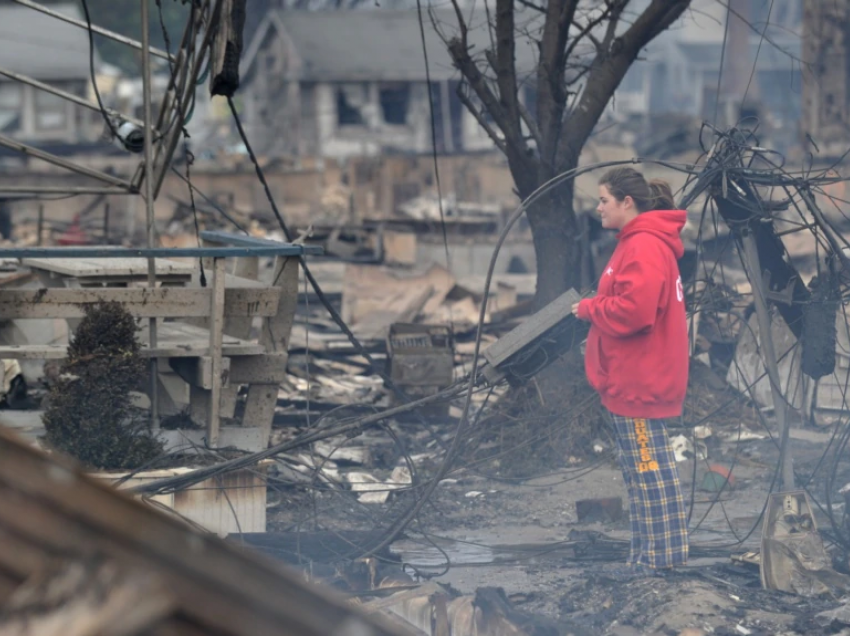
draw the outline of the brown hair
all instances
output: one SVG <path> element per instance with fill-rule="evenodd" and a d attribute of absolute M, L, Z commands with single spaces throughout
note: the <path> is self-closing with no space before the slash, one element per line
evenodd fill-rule
<path fill-rule="evenodd" d="M 666 181 L 659 179 L 654 179 L 647 182 L 641 173 L 630 167 L 617 167 L 606 172 L 599 181 L 599 185 L 606 185 L 609 191 L 617 200 L 622 202 L 626 196 L 631 196 L 639 213 L 654 210 L 664 209 L 666 210 L 675 209 L 674 197 L 670 186 Z"/>

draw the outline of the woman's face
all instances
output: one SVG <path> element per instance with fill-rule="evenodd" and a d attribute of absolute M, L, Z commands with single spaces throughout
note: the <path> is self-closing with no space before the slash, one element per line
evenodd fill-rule
<path fill-rule="evenodd" d="M 597 212 L 600 216 L 603 228 L 619 230 L 621 229 L 638 214 L 633 201 L 631 197 L 627 196 L 621 201 L 618 201 L 610 192 L 606 184 L 599 185 L 599 203 L 597 207 Z"/>

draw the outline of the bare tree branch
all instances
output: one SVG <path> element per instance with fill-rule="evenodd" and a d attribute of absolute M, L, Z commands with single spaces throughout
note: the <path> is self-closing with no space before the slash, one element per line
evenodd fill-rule
<path fill-rule="evenodd" d="M 490 40 L 491 48 L 495 51 L 496 44 L 493 32 L 494 31 L 492 18 L 490 12 L 489 6 L 489 2 L 485 0 L 484 6 L 487 24 L 488 35 Z"/>
<path fill-rule="evenodd" d="M 544 14 L 547 10 L 543 7 L 535 4 L 527 0 L 517 0 L 520 4 L 526 7 L 537 11 Z"/>
<path fill-rule="evenodd" d="M 534 139 L 538 150 L 538 153 L 543 143 L 543 138 L 537 125 L 537 123 L 533 116 L 527 109 L 525 105 L 520 100 L 519 105 L 519 110 L 523 121 L 528 128 L 530 133 Z"/>
<path fill-rule="evenodd" d="M 460 31 L 460 39 L 465 50 L 468 50 L 468 29 L 460 7 L 457 0 L 452 0 L 452 5 L 455 11 L 458 23 L 458 27 Z"/>
<path fill-rule="evenodd" d="M 469 52 L 460 39 L 452 38 L 448 43 L 448 51 L 455 65 L 493 118 L 496 123 L 503 131 L 508 127 L 507 118 L 501 104 L 494 93 L 478 66 L 470 57 Z"/>
<path fill-rule="evenodd" d="M 496 48 L 495 61 L 494 69 L 496 73 L 501 103 L 505 111 L 506 123 L 512 130 L 502 129 L 506 137 L 522 137 L 520 118 L 516 69 L 514 0 L 496 0 Z M 522 150 L 526 150 L 524 142 Z"/>
<path fill-rule="evenodd" d="M 566 49 L 564 55 L 568 61 L 576 48 L 586 37 L 592 41 L 598 50 L 601 45 L 598 39 L 593 36 L 592 31 L 594 29 L 607 19 L 609 15 L 610 8 L 605 11 L 600 13 L 598 16 L 587 21 L 576 36 L 572 40 Z"/>
<path fill-rule="evenodd" d="M 499 136 L 497 131 L 493 128 L 469 97 L 463 92 L 462 84 L 457 87 L 457 94 L 461 102 L 467 109 L 472 114 L 494 143 L 503 153 L 507 155 L 507 148 L 503 139 Z"/>
<path fill-rule="evenodd" d="M 616 30 L 620 20 L 623 11 L 630 0 L 616 0 L 609 5 L 610 9 L 608 13 L 608 22 L 605 35 L 602 41 L 602 49 L 599 54 L 607 53 L 616 34 Z"/>
<path fill-rule="evenodd" d="M 613 39 L 609 48 L 598 53 L 587 76 L 586 86 L 576 106 L 571 112 L 560 135 L 557 162 L 558 166 L 574 165 L 577 161 L 581 150 L 602 114 L 611 96 L 642 49 L 656 36 L 667 28 L 682 15 L 690 4 L 690 0 L 653 0 L 621 37 Z"/>
<path fill-rule="evenodd" d="M 566 95 L 563 78 L 566 59 L 565 53 L 570 28 L 580 0 L 549 0 L 540 45 L 540 59 L 538 67 L 537 87 L 538 93 L 538 121 L 540 129 L 547 131 L 547 136 L 539 150 L 542 164 L 551 170 L 554 166 L 554 160 L 556 155 L 559 135 L 549 133 L 556 130 L 562 120 L 566 99 Z"/>
<path fill-rule="evenodd" d="M 501 94 L 497 97 L 479 65 L 472 59 L 468 42 L 468 29 L 457 0 L 452 0 L 461 36 L 448 39 L 442 36 L 452 60 L 502 133 L 504 138 L 500 143 L 508 159 L 510 165 L 518 170 L 528 169 L 529 154 L 528 147 L 521 128 L 519 111 L 516 105 L 516 85 L 514 55 L 510 54 L 508 80 L 495 68 Z M 513 18 L 511 9 L 510 24 L 510 46 L 513 47 Z M 497 47 L 501 47 L 499 40 L 505 35 L 498 35 L 500 18 L 497 14 Z M 477 109 L 475 109 L 476 118 L 481 122 Z M 464 95 L 466 105 L 472 102 Z M 508 98 L 502 95 L 502 91 L 506 92 Z M 510 97 L 512 93 L 514 97 L 512 102 Z M 511 81 L 514 88 L 510 89 Z M 488 131 L 492 139 L 493 134 Z"/>

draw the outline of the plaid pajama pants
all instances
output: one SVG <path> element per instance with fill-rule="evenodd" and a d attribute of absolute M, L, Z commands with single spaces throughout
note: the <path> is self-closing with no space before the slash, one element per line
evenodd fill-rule
<path fill-rule="evenodd" d="M 630 418 L 607 413 L 615 429 L 621 466 L 629 497 L 632 539 L 628 563 L 641 564 L 653 568 L 668 568 L 685 564 L 688 556 L 687 516 L 674 455 L 669 442 L 665 421 L 661 419 Z"/>

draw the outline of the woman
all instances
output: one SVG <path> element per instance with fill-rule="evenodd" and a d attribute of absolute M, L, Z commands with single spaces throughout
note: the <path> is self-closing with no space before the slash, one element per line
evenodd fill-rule
<path fill-rule="evenodd" d="M 597 390 L 615 428 L 620 461 L 629 496 L 632 537 L 628 571 L 638 574 L 653 574 L 686 563 L 688 554 L 687 518 L 675 461 L 664 420 L 681 416 L 688 378 L 688 337 L 683 288 L 677 262 L 685 251 L 679 234 L 686 221 L 686 211 L 676 210 L 669 184 L 656 180 L 648 183 L 637 170 L 627 167 L 610 170 L 599 182 L 600 203 L 597 208 L 604 228 L 619 230 L 616 248 L 600 279 L 597 295 L 573 305 L 573 314 L 592 325 L 587 339 L 585 367 L 589 383 Z"/>

